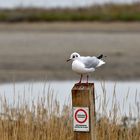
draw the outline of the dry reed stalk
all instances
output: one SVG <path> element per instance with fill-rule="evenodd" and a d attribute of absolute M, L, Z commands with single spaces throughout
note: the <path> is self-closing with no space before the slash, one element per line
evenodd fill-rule
<path fill-rule="evenodd" d="M 28 102 L 26 102 L 24 96 L 22 99 L 18 96 L 18 102 L 13 103 L 12 108 L 5 97 L 0 97 L 0 108 L 1 113 L 0 116 L 0 140 L 73 140 L 72 120 L 71 107 L 70 105 L 63 105 L 62 111 L 60 108 L 60 104 L 54 96 L 53 91 L 48 90 L 47 91 L 43 90 L 43 93 L 48 92 L 47 97 L 44 94 L 43 97 L 39 98 L 36 104 L 35 101 L 32 101 L 32 105 L 30 107 Z M 137 91 L 135 97 L 135 105 L 138 109 L 134 111 L 138 114 L 135 123 L 131 124 L 131 120 L 130 120 L 132 112 L 132 107 L 130 107 L 130 116 L 124 117 L 121 124 L 118 123 L 118 115 L 120 106 L 118 105 L 118 101 L 116 101 L 116 94 L 115 90 L 116 84 L 114 87 L 112 102 L 112 108 L 108 117 L 107 111 L 108 101 L 106 96 L 106 92 L 105 84 L 102 84 L 103 94 L 103 99 L 100 99 L 99 111 L 102 107 L 102 112 L 96 123 L 96 139 L 99 140 L 140 140 L 140 120 L 139 116 L 140 116 L 139 112 L 140 104 L 138 98 L 139 96 Z M 129 95 L 128 93 L 127 96 L 124 100 L 123 107 Z"/>

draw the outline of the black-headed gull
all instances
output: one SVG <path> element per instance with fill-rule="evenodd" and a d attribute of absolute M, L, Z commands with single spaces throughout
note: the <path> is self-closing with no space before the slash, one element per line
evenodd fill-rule
<path fill-rule="evenodd" d="M 69 60 L 68 58 L 67 62 L 71 60 L 73 61 L 72 64 L 72 70 L 81 75 L 81 76 L 80 80 L 78 84 L 80 84 L 82 80 L 83 74 L 86 74 L 87 76 L 87 84 L 88 82 L 88 74 L 95 71 L 96 68 L 101 66 L 102 65 L 106 63 L 102 60 L 101 60 L 103 57 L 103 55 L 97 56 L 99 57 L 91 56 L 93 57 L 89 56 L 79 56 L 81 55 L 75 52 L 71 54 Z"/>

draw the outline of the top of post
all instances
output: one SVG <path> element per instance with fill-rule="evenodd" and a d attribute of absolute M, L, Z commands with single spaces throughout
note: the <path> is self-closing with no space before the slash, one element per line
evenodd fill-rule
<path fill-rule="evenodd" d="M 94 83 L 79 83 L 81 84 L 78 83 L 77 85 L 76 83 L 72 89 L 73 90 L 87 90 L 94 87 Z"/>

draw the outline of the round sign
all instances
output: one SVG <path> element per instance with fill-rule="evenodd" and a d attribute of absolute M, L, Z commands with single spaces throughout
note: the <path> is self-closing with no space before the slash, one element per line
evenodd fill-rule
<path fill-rule="evenodd" d="M 75 118 L 78 123 L 82 123 L 86 122 L 88 116 L 87 115 L 86 111 L 83 109 L 78 109 L 75 113 Z"/>

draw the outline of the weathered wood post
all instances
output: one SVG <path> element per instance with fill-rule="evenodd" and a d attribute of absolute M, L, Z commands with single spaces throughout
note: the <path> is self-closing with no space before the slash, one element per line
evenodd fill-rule
<path fill-rule="evenodd" d="M 73 126 L 74 136 L 74 140 L 95 140 L 95 100 L 94 87 L 94 83 L 90 83 L 86 84 L 84 83 L 82 83 L 78 85 L 76 83 L 72 89 L 72 100 L 73 118 Z"/>

